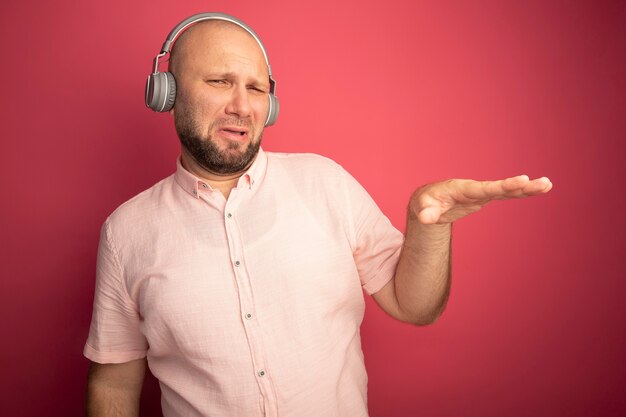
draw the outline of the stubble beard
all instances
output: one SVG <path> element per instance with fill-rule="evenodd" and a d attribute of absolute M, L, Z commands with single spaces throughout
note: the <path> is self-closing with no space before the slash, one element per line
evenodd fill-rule
<path fill-rule="evenodd" d="M 263 131 L 259 132 L 258 138 L 255 138 L 256 130 L 251 124 L 242 119 L 230 118 L 218 119 L 209 126 L 204 136 L 194 123 L 193 119 L 187 112 L 176 113 L 175 122 L 176 130 L 182 145 L 200 166 L 212 173 L 227 175 L 242 172 L 250 166 L 255 158 L 260 148 Z M 232 141 L 228 142 L 226 149 L 220 149 L 213 139 L 211 133 L 226 125 L 247 127 L 250 139 L 244 152 L 240 150 L 245 144 Z"/>

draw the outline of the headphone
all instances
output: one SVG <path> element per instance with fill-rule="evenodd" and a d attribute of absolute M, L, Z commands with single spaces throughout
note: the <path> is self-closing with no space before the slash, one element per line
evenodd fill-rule
<path fill-rule="evenodd" d="M 176 94 L 176 82 L 171 72 L 158 72 L 159 59 L 169 53 L 171 48 L 172 44 L 179 35 L 190 26 L 196 23 L 207 20 L 224 20 L 235 24 L 245 30 L 256 40 L 262 51 L 266 62 L 269 75 L 270 89 L 268 96 L 269 98 L 269 111 L 265 122 L 265 126 L 271 126 L 276 122 L 279 111 L 279 101 L 275 94 L 276 88 L 276 83 L 272 76 L 271 69 L 265 48 L 257 34 L 247 25 L 240 20 L 232 16 L 222 13 L 198 13 L 184 20 L 175 27 L 170 33 L 164 43 L 159 54 L 155 57 L 153 67 L 153 72 L 148 76 L 145 93 L 145 102 L 147 107 L 157 112 L 168 112 L 174 105 Z"/>

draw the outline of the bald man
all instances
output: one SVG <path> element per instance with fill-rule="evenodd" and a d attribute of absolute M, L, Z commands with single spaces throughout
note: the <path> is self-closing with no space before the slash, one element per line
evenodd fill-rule
<path fill-rule="evenodd" d="M 87 408 L 89 416 L 137 416 L 146 363 L 160 382 L 164 416 L 224 416 L 349 417 L 367 416 L 366 377 L 358 329 L 364 314 L 364 289 L 390 317 L 417 325 L 434 323 L 445 307 L 450 287 L 450 224 L 497 199 L 519 198 L 547 193 L 553 187 L 547 177 L 531 181 L 524 175 L 497 181 L 450 180 L 422 186 L 410 197 L 405 237 L 394 228 L 359 184 L 338 165 L 321 156 L 264 152 L 260 146 L 268 111 L 269 75 L 263 52 L 253 36 L 233 23 L 211 20 L 194 25 L 178 38 L 169 65 L 178 85 L 173 115 L 182 150 L 174 174 L 120 206 L 104 223 L 99 249 L 93 319 L 84 354 L 92 361 L 89 375 Z"/>

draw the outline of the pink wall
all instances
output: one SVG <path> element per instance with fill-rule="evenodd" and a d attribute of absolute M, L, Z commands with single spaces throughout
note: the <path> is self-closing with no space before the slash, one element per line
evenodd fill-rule
<path fill-rule="evenodd" d="M 448 309 L 436 325 L 417 329 L 386 318 L 370 300 L 362 331 L 370 381 L 370 408 L 372 417 L 445 416 L 626 416 L 626 309 L 622 301 L 626 288 L 623 257 L 626 108 L 626 6 L 625 2 L 563 1 L 504 2 L 320 1 L 308 3 L 275 1 L 111 1 L 106 2 L 42 1 L 0 6 L 2 45 L 1 233 L 3 244 L 0 289 L 1 345 L 0 388 L 3 416 L 68 416 L 81 414 L 87 360 L 81 354 L 90 319 L 97 238 L 102 221 L 119 204 L 173 171 L 178 147 L 170 116 L 154 114 L 143 107 L 143 85 L 153 58 L 169 30 L 185 16 L 208 9 L 237 14 L 256 29 L 268 47 L 282 105 L 280 122 L 265 133 L 266 150 L 318 152 L 337 160 L 358 178 L 397 226 L 403 228 L 406 201 L 412 190 L 424 182 L 453 177 L 488 179 L 524 173 L 551 178 L 555 186 L 549 197 L 496 204 L 454 226 L 454 286 Z M 158 387 L 149 381 L 143 415 L 153 415 L 158 407 Z"/>

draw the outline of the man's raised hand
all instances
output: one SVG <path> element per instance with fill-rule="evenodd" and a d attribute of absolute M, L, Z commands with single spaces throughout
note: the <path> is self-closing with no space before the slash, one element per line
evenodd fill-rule
<path fill-rule="evenodd" d="M 552 188 L 552 184 L 546 176 L 531 181 L 526 174 L 495 181 L 478 181 L 463 179 L 453 179 L 426 185 L 419 188 L 413 195 L 410 202 L 410 209 L 422 224 L 441 224 L 450 223 L 477 211 L 493 200 L 500 200 L 516 198 L 523 198 L 547 193 Z"/>

